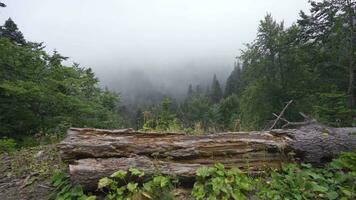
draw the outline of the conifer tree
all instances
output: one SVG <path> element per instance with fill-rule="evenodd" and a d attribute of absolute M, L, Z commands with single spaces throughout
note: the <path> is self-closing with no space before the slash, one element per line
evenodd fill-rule
<path fill-rule="evenodd" d="M 210 96 L 211 99 L 213 103 L 218 103 L 222 97 L 223 96 L 220 84 L 218 80 L 217 79 L 216 75 L 214 73 L 214 75 L 211 87 Z"/>
<path fill-rule="evenodd" d="M 240 64 L 238 63 L 236 64 L 235 65 L 234 69 L 231 73 L 226 82 L 225 91 L 225 97 L 227 97 L 233 94 L 238 94 L 240 93 L 241 83 L 241 71 Z"/>
<path fill-rule="evenodd" d="M 189 98 L 193 95 L 193 91 L 192 84 L 189 84 L 188 90 L 187 93 L 187 98 Z"/>
<path fill-rule="evenodd" d="M 7 38 L 11 41 L 19 45 L 25 45 L 26 43 L 26 42 L 23 35 L 19 30 L 15 22 L 10 18 L 4 22 L 6 23 L 2 26 L 1 25 L 0 34 L 1 37 L 5 37 Z"/>

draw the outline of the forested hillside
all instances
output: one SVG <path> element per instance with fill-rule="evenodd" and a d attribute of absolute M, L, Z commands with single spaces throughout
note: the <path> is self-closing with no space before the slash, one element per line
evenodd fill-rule
<path fill-rule="evenodd" d="M 17 27 L 14 21 L 10 17 L 1 28 L 0 33 L 0 60 L 1 64 L 0 73 L 0 131 L 1 135 L 6 136 L 19 138 L 38 133 L 53 133 L 62 131 L 71 126 L 107 127 L 116 128 L 122 125 L 120 116 L 118 112 L 119 98 L 118 94 L 109 91 L 98 87 L 98 80 L 90 68 L 81 67 L 75 63 L 71 66 L 65 66 L 60 63 L 67 58 L 54 51 L 51 55 L 45 52 L 43 43 L 38 43 L 27 41 Z"/>
<path fill-rule="evenodd" d="M 299 112 L 304 112 L 316 118 L 321 122 L 337 127 L 346 126 L 355 126 L 355 93 L 356 89 L 355 78 L 355 46 L 356 42 L 355 35 L 355 2 L 349 1 L 330 1 L 316 2 L 312 1 L 310 14 L 301 11 L 299 20 L 290 27 L 285 27 L 283 22 L 276 22 L 269 13 L 260 22 L 256 39 L 246 45 L 237 58 L 234 69 L 226 81 L 224 89 L 214 75 L 211 84 L 205 87 L 200 85 L 195 86 L 189 85 L 186 100 L 178 105 L 171 102 L 170 109 L 166 110 L 167 99 L 162 103 L 162 107 L 147 108 L 145 118 L 139 117 L 140 109 L 134 120 L 138 129 L 144 123 L 153 129 L 162 128 L 158 125 L 167 119 L 160 115 L 170 110 L 172 116 L 169 122 L 173 123 L 173 114 L 184 128 L 200 129 L 213 131 L 230 130 L 258 130 L 264 128 L 274 116 L 272 114 L 280 111 L 289 100 L 293 100 L 293 104 L 288 109 L 285 115 L 291 122 L 300 120 Z M 157 123 L 152 125 L 152 120 Z"/>
<path fill-rule="evenodd" d="M 50 54 L 44 50 L 45 44 L 27 41 L 10 17 L 1 28 L 1 72 L 0 97 L 1 121 L 0 134 L 12 137 L 61 131 L 70 126 L 82 127 L 113 128 L 129 125 L 136 129 L 153 130 L 198 131 L 245 130 L 262 129 L 275 117 L 271 114 L 280 111 L 288 100 L 293 100 L 293 104 L 286 110 L 285 117 L 291 121 L 300 121 L 299 112 L 304 112 L 316 118 L 321 122 L 337 127 L 355 125 L 355 45 L 354 2 L 350 1 L 311 2 L 311 13 L 307 14 L 301 11 L 299 20 L 290 27 L 285 27 L 282 21 L 277 23 L 269 13 L 261 20 L 255 40 L 247 44 L 235 61 L 235 67 L 227 80 L 219 80 L 213 73 L 211 85 L 189 85 L 184 102 L 178 101 L 168 96 L 161 103 L 136 105 L 132 107 L 119 106 L 119 95 L 98 87 L 98 79 L 90 68 L 85 68 L 76 63 L 71 66 L 61 64 L 66 58 L 56 51 Z"/>
<path fill-rule="evenodd" d="M 126 87 L 138 89 L 125 103 L 119 91 L 114 91 L 115 86 L 102 84 L 95 70 L 77 63 L 69 64 L 70 59 L 56 50 L 50 51 L 44 42 L 29 41 L 10 17 L 0 27 L 0 199 L 111 200 L 182 199 L 213 200 L 276 199 L 307 199 L 349 200 L 356 199 L 356 76 L 356 2 L 352 0 L 320 0 L 310 2 L 310 11 L 300 11 L 298 20 L 288 26 L 267 13 L 259 22 L 255 39 L 247 42 L 231 62 L 235 65 L 226 80 L 219 77 L 221 71 L 216 65 L 216 73 L 209 74 L 210 84 L 201 81 L 207 77 L 198 77 L 190 82 L 181 81 L 179 87 L 187 87 L 186 95 L 174 95 L 174 90 L 156 88 L 143 73 L 132 73 L 137 76 L 129 79 Z M 0 2 L 0 15 L 6 5 Z M 139 32 L 139 36 L 145 39 L 145 33 Z M 173 85 L 184 79 L 174 79 Z M 97 31 L 111 31 L 106 27 Z M 116 38 L 110 38 L 109 44 Z M 100 52 L 91 49 L 85 51 Z M 108 56 L 117 56 L 114 52 Z M 94 38 L 104 43 L 99 37 Z"/>

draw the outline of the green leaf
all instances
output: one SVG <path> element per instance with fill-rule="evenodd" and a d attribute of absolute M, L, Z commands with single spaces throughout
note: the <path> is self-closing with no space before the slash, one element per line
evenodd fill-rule
<path fill-rule="evenodd" d="M 110 185 L 113 183 L 113 182 L 114 181 L 109 178 L 105 177 L 105 178 L 100 179 L 98 185 L 98 189 L 101 189 Z"/>
<path fill-rule="evenodd" d="M 332 200 L 337 199 L 338 195 L 338 193 L 334 191 L 330 191 L 332 192 L 329 192 L 326 194 L 329 200 Z"/>
<path fill-rule="evenodd" d="M 205 177 L 209 176 L 209 168 L 207 167 L 200 167 L 202 168 L 198 168 L 196 172 L 196 175 L 199 177 L 205 178 Z"/>
<path fill-rule="evenodd" d="M 121 179 L 125 178 L 125 177 L 127 173 L 126 171 L 120 170 L 118 171 L 117 171 L 110 176 L 111 177 L 113 177 Z"/>
<path fill-rule="evenodd" d="M 148 192 L 152 192 L 152 182 L 150 181 L 151 182 L 144 183 L 143 186 L 144 190 Z"/>
<path fill-rule="evenodd" d="M 120 196 L 123 195 L 126 189 L 126 186 L 123 186 L 116 189 L 116 194 Z"/>
<path fill-rule="evenodd" d="M 127 184 L 127 189 L 131 192 L 135 192 L 137 189 L 138 183 L 135 183 L 131 182 Z"/>
<path fill-rule="evenodd" d="M 215 168 L 217 168 L 219 170 L 224 171 L 225 169 L 224 165 L 221 163 L 217 163 L 216 165 L 215 163 Z"/>
<path fill-rule="evenodd" d="M 96 200 L 96 196 L 92 196 L 94 195 L 87 197 L 86 200 Z"/>
<path fill-rule="evenodd" d="M 346 188 L 342 188 L 341 190 L 343 194 L 344 193 L 346 196 L 351 197 L 352 195 L 352 191 L 351 191 Z"/>
<path fill-rule="evenodd" d="M 328 188 L 326 187 L 315 184 L 312 184 L 312 189 L 313 191 L 322 192 L 327 192 L 328 190 Z"/>
<path fill-rule="evenodd" d="M 130 168 L 129 170 L 132 175 L 134 176 L 143 177 L 144 176 L 144 172 L 139 170 L 135 168 Z"/>

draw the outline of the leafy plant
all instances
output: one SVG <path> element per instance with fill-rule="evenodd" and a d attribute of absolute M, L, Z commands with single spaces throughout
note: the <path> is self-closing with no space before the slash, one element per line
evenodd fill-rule
<path fill-rule="evenodd" d="M 14 139 L 8 138 L 3 138 L 1 139 L 0 140 L 0 153 L 10 152 L 15 150 L 16 146 L 16 143 Z"/>
<path fill-rule="evenodd" d="M 354 199 L 356 194 L 356 189 L 355 187 L 356 173 L 355 169 L 356 153 L 345 153 L 331 163 L 325 168 L 314 168 L 308 164 L 302 164 L 300 167 L 295 164 L 290 164 L 283 166 L 281 170 L 272 172 L 270 181 L 269 178 L 261 183 L 260 193 L 258 194 L 261 199 L 318 199 L 330 199 L 328 200 L 340 199 L 344 200 L 349 199 Z"/>
<path fill-rule="evenodd" d="M 58 200 L 94 200 L 97 198 L 94 196 L 86 196 L 83 192 L 82 188 L 79 186 L 73 186 L 70 182 L 67 176 L 62 172 L 57 172 L 52 176 L 51 180 L 51 184 L 56 188 L 53 195 L 53 199 Z"/>
<path fill-rule="evenodd" d="M 105 199 L 109 200 L 113 199 L 118 200 L 146 199 L 174 199 L 170 192 L 174 188 L 174 184 L 178 182 L 169 177 L 160 175 L 159 174 L 155 175 L 150 179 L 144 182 L 139 182 L 127 181 L 128 179 L 133 180 L 137 180 L 144 177 L 144 172 L 139 170 L 135 168 L 130 168 L 128 172 L 126 171 L 120 170 L 114 173 L 109 177 L 107 177 L 100 179 L 98 185 L 98 189 L 102 191 L 106 194 Z"/>
<path fill-rule="evenodd" d="M 254 189 L 253 185 L 254 181 L 246 175 L 241 172 L 238 168 L 233 168 L 229 170 L 225 170 L 224 164 L 216 164 L 215 167 L 202 167 L 197 170 L 196 175 L 197 180 L 194 185 L 192 192 L 192 197 L 198 200 L 201 199 L 215 200 L 226 199 L 239 199 L 237 200 L 247 199 L 247 194 Z"/>

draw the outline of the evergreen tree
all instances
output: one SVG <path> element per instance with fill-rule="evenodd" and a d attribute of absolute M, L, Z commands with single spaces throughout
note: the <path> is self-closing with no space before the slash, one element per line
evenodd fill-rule
<path fill-rule="evenodd" d="M 239 98 L 238 95 L 234 94 L 233 94 L 220 101 L 219 111 L 222 117 L 222 123 L 224 127 L 224 129 L 226 129 L 234 131 L 239 129 L 238 125 L 236 124 L 238 120 L 240 120 Z"/>
<path fill-rule="evenodd" d="M 4 37 L 9 39 L 11 41 L 19 45 L 23 45 L 27 43 L 26 42 L 23 35 L 19 30 L 15 22 L 10 18 L 5 22 L 5 24 L 4 25 L 0 27 L 0 37 Z"/>
<path fill-rule="evenodd" d="M 203 89 L 201 85 L 199 84 L 197 84 L 195 89 L 195 93 L 198 94 L 202 94 L 203 93 Z"/>
<path fill-rule="evenodd" d="M 355 122 L 352 122 L 352 116 L 349 109 L 347 109 L 347 97 L 344 93 L 336 92 L 330 92 L 328 93 L 323 93 L 319 94 L 319 98 L 320 100 L 319 104 L 315 105 L 314 108 L 314 116 L 321 122 L 336 127 L 343 127 L 351 125 L 349 124 L 355 125 Z"/>
<path fill-rule="evenodd" d="M 4 37 L 0 37 L 0 60 L 1 64 L 0 73 L 0 135 L 6 135 L 14 137 L 43 132 L 52 132 L 59 127 L 67 126 L 109 128 L 119 128 L 122 123 L 118 108 L 119 100 L 119 96 L 107 90 L 102 90 L 98 85 L 98 81 L 91 69 L 80 68 L 77 63 L 70 67 L 62 65 L 61 61 L 66 58 L 56 52 L 52 55 L 48 55 L 43 49 L 42 44 L 32 43 L 28 43 L 25 45 L 20 45 Z"/>
<path fill-rule="evenodd" d="M 225 89 L 225 97 L 227 97 L 233 94 L 238 94 L 240 93 L 241 83 L 241 71 L 240 64 L 238 63 L 236 64 L 235 65 L 234 69 L 231 73 L 227 79 Z"/>
<path fill-rule="evenodd" d="M 194 91 L 193 92 L 192 84 L 189 84 L 187 94 L 187 98 L 189 98 L 193 95 Z"/>
<path fill-rule="evenodd" d="M 217 79 L 216 75 L 214 74 L 213 80 L 211 86 L 210 94 L 210 98 L 213 103 L 218 103 L 222 97 L 223 96 L 219 81 Z"/>
<path fill-rule="evenodd" d="M 315 1 L 311 1 L 311 15 L 308 15 L 303 12 L 300 13 L 301 19 L 297 21 L 301 29 L 300 38 L 306 43 L 312 42 L 315 49 L 319 51 L 319 55 L 324 55 L 317 66 L 317 70 L 321 72 L 320 81 L 324 81 L 327 79 L 334 78 L 330 82 L 337 83 L 338 90 L 342 90 L 346 92 L 349 97 L 349 109 L 353 109 L 355 105 L 355 95 L 356 91 L 355 74 L 355 62 L 356 52 L 354 47 L 356 46 L 356 40 L 355 31 L 356 33 L 355 18 L 356 2 L 352 0 L 341 0 L 337 1 L 333 0 L 325 0 L 320 2 Z M 330 88 L 325 88 L 325 90 L 330 90 Z M 349 80 L 346 82 L 341 80 Z"/>

